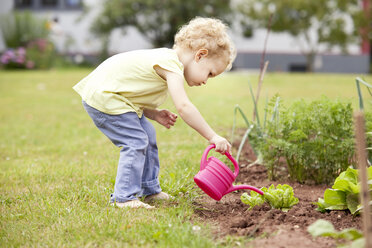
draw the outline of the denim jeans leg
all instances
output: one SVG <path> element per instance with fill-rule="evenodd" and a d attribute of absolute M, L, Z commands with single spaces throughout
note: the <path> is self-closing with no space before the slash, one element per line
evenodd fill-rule
<path fill-rule="evenodd" d="M 142 179 L 142 190 L 140 194 L 142 196 L 150 195 L 158 193 L 162 191 L 158 178 L 160 166 L 159 162 L 158 151 L 156 140 L 156 133 L 155 129 L 151 123 L 143 116 L 140 120 L 141 125 L 147 134 L 149 142 L 146 153 L 146 157 Z"/>
<path fill-rule="evenodd" d="M 110 202 L 125 202 L 131 200 L 137 199 L 136 195 L 141 192 L 143 170 L 145 165 L 146 153 L 149 142 L 148 136 L 146 132 L 142 127 L 141 122 L 136 113 L 132 112 L 119 115 L 109 115 L 95 109 L 83 102 L 84 107 L 96 125 L 116 146 L 121 147 L 120 156 L 118 166 L 114 192 L 111 197 Z"/>

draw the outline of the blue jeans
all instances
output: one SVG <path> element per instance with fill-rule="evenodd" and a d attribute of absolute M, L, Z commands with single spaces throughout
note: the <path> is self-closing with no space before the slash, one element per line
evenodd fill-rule
<path fill-rule="evenodd" d="M 111 196 L 110 202 L 125 202 L 130 200 L 134 200 L 138 197 L 155 194 L 162 191 L 158 180 L 159 168 L 158 150 L 156 142 L 156 133 L 152 124 L 148 121 L 144 115 L 140 119 L 135 112 L 130 112 L 118 115 L 112 115 L 106 114 L 90 106 L 83 101 L 83 105 L 86 110 L 99 130 L 109 138 L 116 146 L 121 147 L 120 156 L 117 171 L 114 192 Z"/>

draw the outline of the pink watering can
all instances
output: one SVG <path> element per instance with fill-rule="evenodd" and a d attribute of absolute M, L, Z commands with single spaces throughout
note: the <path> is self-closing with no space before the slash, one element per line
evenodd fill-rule
<path fill-rule="evenodd" d="M 200 170 L 194 178 L 195 183 L 208 195 L 215 200 L 218 201 L 225 195 L 233 191 L 243 189 L 247 189 L 252 190 L 262 195 L 263 195 L 263 191 L 259 189 L 249 185 L 241 185 L 233 186 L 232 184 L 238 175 L 239 171 L 239 166 L 235 159 L 227 152 L 225 154 L 232 162 L 235 168 L 234 174 L 225 164 L 215 157 L 210 157 L 207 161 L 207 155 L 211 149 L 215 148 L 215 145 L 211 145 L 207 147 L 202 156 Z"/>

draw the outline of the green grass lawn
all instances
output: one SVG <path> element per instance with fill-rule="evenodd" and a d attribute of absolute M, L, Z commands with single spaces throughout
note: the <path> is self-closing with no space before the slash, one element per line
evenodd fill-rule
<path fill-rule="evenodd" d="M 193 177 L 198 171 L 200 158 L 207 142 L 180 119 L 172 129 L 168 130 L 156 124 L 161 165 L 160 179 L 163 190 L 176 197 L 173 203 L 156 204 L 157 210 L 125 210 L 112 207 L 108 204 L 109 196 L 113 189 L 119 150 L 106 139 L 95 127 L 82 107 L 80 97 L 70 88 L 89 73 L 89 69 L 71 69 L 67 70 L 35 71 L 28 72 L 16 71 L 10 72 L 0 71 L 0 208 L 0 247 L 36 246 L 69 247 L 229 247 L 234 239 L 215 240 L 210 234 L 210 227 L 197 221 L 190 222 L 194 208 L 192 202 L 201 192 L 195 188 Z M 248 116 L 252 116 L 252 102 L 250 98 L 248 81 L 256 88 L 258 75 L 254 74 L 233 72 L 225 74 L 209 81 L 207 86 L 187 89 L 191 99 L 212 127 L 221 134 L 229 138 L 233 121 L 233 108 L 238 103 Z M 351 102 L 357 108 L 357 94 L 355 84 L 355 75 L 297 74 L 271 73 L 266 75 L 262 91 L 260 106 L 261 111 L 266 97 L 271 97 L 276 93 L 280 94 L 286 105 L 297 99 L 313 100 L 323 95 L 333 98 Z M 175 111 L 169 98 L 163 107 Z M 372 82 L 372 76 L 364 77 L 367 82 Z M 244 124 L 240 117 L 239 126 Z"/>

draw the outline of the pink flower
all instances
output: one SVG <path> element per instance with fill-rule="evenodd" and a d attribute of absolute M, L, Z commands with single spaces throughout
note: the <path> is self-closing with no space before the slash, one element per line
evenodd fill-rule
<path fill-rule="evenodd" d="M 37 39 L 35 42 L 36 45 L 39 50 L 43 52 L 46 50 L 47 46 L 48 45 L 47 40 L 43 39 Z"/>
<path fill-rule="evenodd" d="M 2 55 L 0 60 L 1 64 L 8 64 L 10 59 L 10 57 L 6 54 L 4 54 Z"/>
<path fill-rule="evenodd" d="M 2 55 L 0 60 L 2 64 L 7 64 L 15 60 L 16 59 L 16 55 L 12 49 L 9 49 Z"/>
<path fill-rule="evenodd" d="M 31 69 L 34 68 L 35 64 L 33 61 L 27 61 L 26 63 L 26 67 L 27 69 Z"/>
<path fill-rule="evenodd" d="M 5 54 L 7 56 L 11 59 L 14 59 L 15 58 L 15 54 L 13 50 L 14 49 L 10 49 L 6 51 Z"/>
<path fill-rule="evenodd" d="M 20 47 L 17 49 L 17 53 L 20 55 L 24 55 L 22 56 L 26 55 L 26 49 L 24 47 Z"/>
<path fill-rule="evenodd" d="M 14 62 L 18 63 L 19 64 L 24 64 L 25 60 L 25 57 L 23 56 L 19 56 L 15 58 Z"/>

